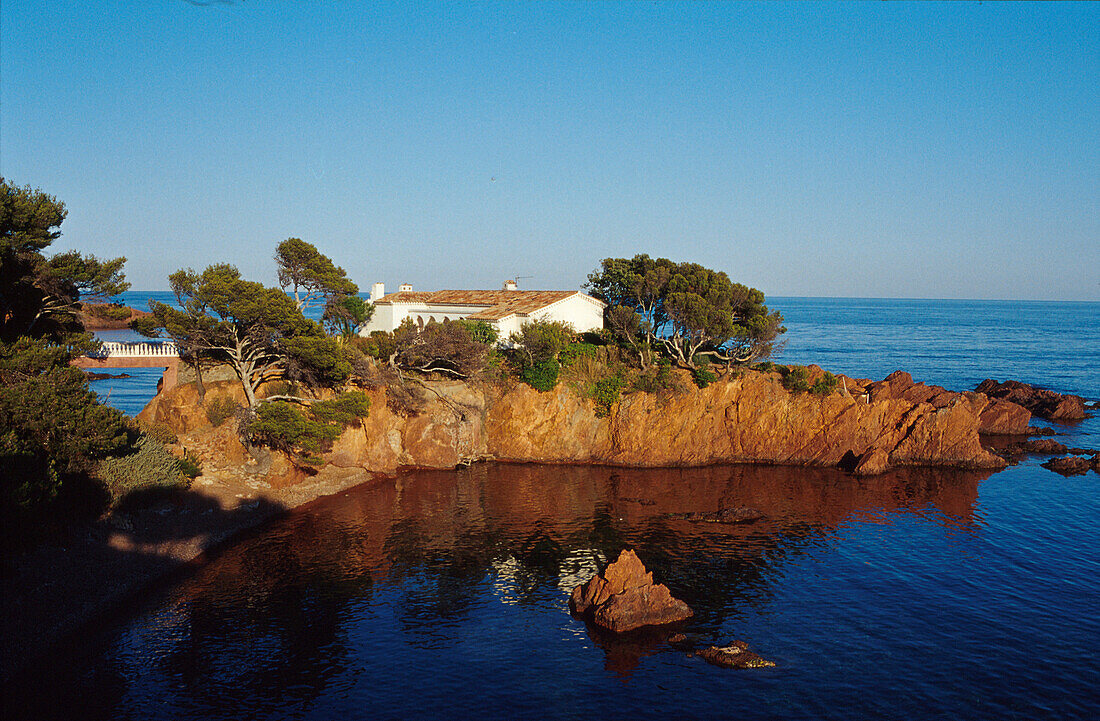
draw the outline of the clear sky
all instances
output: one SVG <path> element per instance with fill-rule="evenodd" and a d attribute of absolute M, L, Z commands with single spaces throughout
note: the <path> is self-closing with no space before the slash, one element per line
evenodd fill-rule
<path fill-rule="evenodd" d="M 0 171 L 12 183 L 39 187 L 65 202 L 70 212 L 57 248 L 128 257 L 127 272 L 136 289 L 165 289 L 168 272 L 230 261 L 251 278 L 274 284 L 273 248 L 288 236 L 302 237 L 333 257 L 365 291 L 373 281 L 410 282 L 418 289 L 498 287 L 504 278 L 519 275 L 525 288 L 577 288 L 601 258 L 643 253 L 702 263 L 773 295 L 1100 300 L 1100 4 L 931 4 L 507 3 L 389 5 L 355 2 L 245 2 L 3 0 L 0 15 Z"/>

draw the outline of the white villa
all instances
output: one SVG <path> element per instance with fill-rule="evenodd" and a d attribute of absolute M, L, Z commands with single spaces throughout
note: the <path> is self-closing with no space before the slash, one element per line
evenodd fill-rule
<path fill-rule="evenodd" d="M 602 329 L 606 303 L 577 291 L 535 291 L 519 290 L 515 281 L 506 281 L 502 290 L 461 290 L 413 291 L 411 285 L 403 284 L 396 293 L 385 294 L 383 282 L 372 285 L 371 300 L 376 307 L 372 319 L 359 331 L 363 337 L 376 330 L 392 332 L 408 317 L 421 327 L 431 322 L 463 319 L 484 321 L 497 328 L 500 339 L 505 339 L 524 324 L 534 320 L 563 321 L 570 323 L 578 333 Z"/>

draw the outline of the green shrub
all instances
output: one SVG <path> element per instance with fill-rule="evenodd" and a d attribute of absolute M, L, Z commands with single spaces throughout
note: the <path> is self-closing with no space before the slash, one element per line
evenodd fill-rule
<path fill-rule="evenodd" d="M 704 388 L 714 382 L 718 379 L 717 375 L 704 366 L 692 369 L 692 379 L 699 388 Z"/>
<path fill-rule="evenodd" d="M 221 395 L 211 399 L 206 402 L 206 416 L 208 420 L 213 426 L 217 427 L 221 425 L 229 418 L 236 414 L 239 406 L 233 399 L 225 395 Z"/>
<path fill-rule="evenodd" d="M 802 366 L 789 366 L 785 372 L 781 369 L 783 387 L 793 394 L 804 392 L 810 389 L 808 370 Z"/>
<path fill-rule="evenodd" d="M 192 479 L 197 477 L 202 474 L 202 469 L 200 460 L 197 455 L 186 449 L 184 449 L 183 457 L 178 460 L 181 470 L 185 475 Z"/>
<path fill-rule="evenodd" d="M 556 359 L 550 358 L 524 368 L 521 373 L 521 379 L 530 386 L 541 392 L 550 391 L 556 386 L 560 371 L 560 365 Z"/>
<path fill-rule="evenodd" d="M 496 327 L 484 321 L 473 321 L 461 319 L 453 322 L 455 322 L 466 330 L 471 339 L 477 342 L 488 345 L 495 345 L 498 339 L 499 333 Z"/>
<path fill-rule="evenodd" d="M 140 436 L 133 446 L 133 451 L 125 455 L 109 457 L 99 463 L 96 474 L 104 483 L 115 504 L 128 494 L 138 491 L 147 491 L 152 489 L 175 490 L 189 487 L 191 479 L 179 460 L 170 453 L 162 443 L 148 436 Z"/>
<path fill-rule="evenodd" d="M 315 419 L 327 423 L 334 423 L 345 426 L 368 416 L 371 404 L 370 399 L 366 394 L 360 391 L 350 391 L 332 400 L 321 401 L 311 404 L 310 409 Z"/>
<path fill-rule="evenodd" d="M 838 378 L 830 372 L 826 371 L 823 376 L 817 379 L 810 389 L 810 393 L 821 396 L 827 396 L 833 393 L 836 389 L 839 383 Z"/>
<path fill-rule="evenodd" d="M 570 366 L 575 360 L 581 357 L 592 359 L 596 359 L 598 352 L 598 347 L 593 344 L 585 342 L 578 342 L 567 345 L 559 354 L 559 358 L 562 365 L 566 367 Z"/>
<path fill-rule="evenodd" d="M 595 404 L 595 413 L 597 417 L 605 417 L 609 415 L 612 407 L 621 400 L 621 392 L 625 384 L 621 374 L 599 380 L 593 388 L 592 397 Z"/>
<path fill-rule="evenodd" d="M 776 365 L 770 361 L 764 361 L 759 363 L 752 367 L 752 369 L 763 372 L 770 372 L 776 369 Z"/>
<path fill-rule="evenodd" d="M 305 408 L 286 401 L 275 401 L 263 403 L 256 409 L 255 416 L 248 425 L 247 432 L 252 442 L 289 453 L 302 463 L 309 465 L 318 465 L 322 460 L 320 454 L 327 451 L 347 426 L 368 415 L 370 404 L 369 398 L 361 391 L 351 391 L 333 400 L 316 402 Z"/>

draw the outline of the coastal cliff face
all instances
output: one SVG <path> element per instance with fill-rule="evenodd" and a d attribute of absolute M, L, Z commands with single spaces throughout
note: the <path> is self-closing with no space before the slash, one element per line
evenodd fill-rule
<path fill-rule="evenodd" d="M 933 466 L 978 469 L 1001 468 L 1006 462 L 981 447 L 978 432 L 1026 432 L 1029 412 L 975 393 L 952 393 L 893 376 L 877 384 L 845 378 L 843 390 L 832 395 L 792 394 L 782 387 L 778 374 L 750 372 L 738 378 L 680 392 L 627 394 L 605 419 L 597 417 L 593 403 L 564 384 L 544 394 L 522 384 L 506 390 L 481 388 L 455 381 L 430 381 L 416 386 L 423 406 L 410 416 L 389 409 L 385 389 L 371 390 L 371 414 L 360 426 L 347 429 L 325 456 L 327 466 L 390 473 L 403 466 L 446 468 L 481 459 L 545 463 L 587 463 L 645 467 L 686 466 L 747 462 L 848 468 L 859 474 L 877 474 L 900 466 Z M 179 433 L 201 432 L 205 418 L 189 385 L 157 397 L 143 413 L 145 420 L 164 422 Z M 931 388 L 932 395 L 920 400 L 908 396 L 923 396 Z"/>
<path fill-rule="evenodd" d="M 775 374 L 749 373 L 740 378 L 684 393 L 665 396 L 639 393 L 627 395 L 606 420 L 596 418 L 590 403 L 562 387 L 544 395 L 521 385 L 490 406 L 486 422 L 488 450 L 497 459 L 519 461 L 602 463 L 638 466 L 677 466 L 748 462 L 819 466 L 849 465 L 856 473 L 879 473 L 898 466 L 924 465 L 966 468 L 1000 468 L 1005 461 L 982 448 L 978 434 L 980 416 L 988 402 L 961 397 L 941 408 L 897 398 L 868 401 L 842 392 L 823 397 L 804 393 L 793 395 L 783 388 Z"/>

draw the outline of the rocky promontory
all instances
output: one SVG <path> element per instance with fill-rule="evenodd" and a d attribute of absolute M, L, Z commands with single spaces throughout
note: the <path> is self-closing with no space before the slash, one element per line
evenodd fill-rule
<path fill-rule="evenodd" d="M 603 464 L 648 467 L 698 466 L 725 463 L 758 463 L 849 468 L 857 474 L 875 474 L 903 466 L 930 466 L 975 469 L 1000 469 L 1006 461 L 982 447 L 979 433 L 1026 433 L 1031 414 L 1018 406 L 977 393 L 954 393 L 912 382 L 907 374 L 895 374 L 878 383 L 845 378 L 839 391 L 826 395 L 788 392 L 777 373 L 751 371 L 704 387 L 657 393 L 638 392 L 627 394 L 602 418 L 591 400 L 565 383 L 545 393 L 521 384 L 505 387 L 446 380 L 417 380 L 403 390 L 419 397 L 415 411 L 393 406 L 390 389 L 381 386 L 368 390 L 372 403 L 369 417 L 345 431 L 324 457 L 323 472 L 327 467 L 392 473 L 401 467 L 445 468 L 485 459 L 519 462 Z M 142 413 L 143 420 L 164 423 L 179 434 L 211 432 L 193 387 L 186 384 L 157 396 Z M 231 433 L 221 432 L 219 442 L 228 456 L 243 459 L 247 455 Z M 208 394 L 240 395 L 231 383 L 219 383 Z M 279 472 L 289 473 L 284 462 Z"/>

